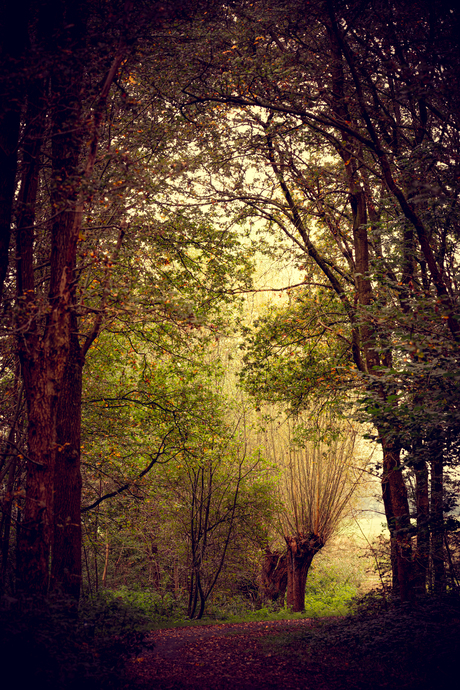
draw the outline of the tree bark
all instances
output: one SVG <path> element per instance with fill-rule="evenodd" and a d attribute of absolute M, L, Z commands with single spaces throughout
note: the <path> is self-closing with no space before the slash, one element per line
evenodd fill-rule
<path fill-rule="evenodd" d="M 444 553 L 444 527 L 443 504 L 443 460 L 442 451 L 439 447 L 439 454 L 431 461 L 431 503 L 430 507 L 431 527 L 431 553 L 433 572 L 433 590 L 436 595 L 444 594 L 446 590 L 446 583 Z"/>
<path fill-rule="evenodd" d="M 65 375 L 69 370 L 69 357 L 75 325 L 73 318 L 74 271 L 76 263 L 76 241 L 75 204 L 78 192 L 76 185 L 81 138 L 79 83 L 77 73 L 70 76 L 64 71 L 51 79 L 51 87 L 56 100 L 52 115 L 53 119 L 51 202 L 55 214 L 51 229 L 50 274 L 48 299 L 44 314 L 33 281 L 33 238 L 31 210 L 35 203 L 38 169 L 37 152 L 32 156 L 23 180 L 23 208 L 21 228 L 18 232 L 18 247 L 21 253 L 18 257 L 18 295 L 24 296 L 19 315 L 18 346 L 23 375 L 28 414 L 28 450 L 26 497 L 20 545 L 19 577 L 21 589 L 30 593 L 45 595 L 49 592 L 51 558 L 58 556 L 55 548 L 52 553 L 55 529 L 55 473 L 59 442 L 58 423 L 58 402 Z M 67 420 L 67 424 L 76 424 L 74 418 Z M 60 498 L 57 509 L 62 512 Z"/>
<path fill-rule="evenodd" d="M 425 461 L 421 461 L 416 464 L 414 468 L 416 486 L 417 537 L 416 548 L 414 559 L 414 584 L 416 593 L 422 596 L 426 594 L 426 588 L 429 565 L 430 539 L 429 516 L 428 466 Z"/>
<path fill-rule="evenodd" d="M 191 620 L 194 616 L 198 599 L 198 583 L 199 573 L 192 569 L 190 581 L 189 592 L 188 610 L 187 615 Z"/>
<path fill-rule="evenodd" d="M 41 351 L 37 344 L 34 354 L 29 357 L 22 356 L 22 367 L 28 411 L 28 451 L 25 507 L 22 520 L 18 559 L 19 588 L 29 594 L 38 595 L 47 595 L 49 580 L 49 567 L 54 524 L 53 515 L 54 492 L 53 486 L 57 444 L 56 425 L 57 380 L 62 363 L 50 354 L 48 346 Z"/>
<path fill-rule="evenodd" d="M 109 548 L 108 534 L 106 534 L 105 556 L 104 567 L 102 579 L 102 584 L 105 589 L 107 582 L 108 567 L 109 561 L 110 546 Z"/>
<path fill-rule="evenodd" d="M 277 551 L 273 552 L 267 547 L 263 558 L 260 579 L 260 592 L 262 599 L 283 604 L 287 587 L 287 557 L 286 553 L 281 554 Z"/>
<path fill-rule="evenodd" d="M 323 545 L 319 537 L 313 534 L 308 536 L 304 535 L 285 536 L 287 547 L 287 606 L 294 612 L 301 612 L 305 610 L 305 594 L 307 575 L 313 559 L 316 553 L 321 549 Z"/>
<path fill-rule="evenodd" d="M 76 332 L 76 317 L 74 312 L 72 316 L 73 328 L 72 328 L 70 349 L 59 398 L 57 417 L 57 442 L 58 448 L 54 480 L 54 527 L 53 554 L 51 570 L 51 591 L 78 600 L 80 591 L 82 573 L 81 564 L 81 493 L 82 483 L 80 463 L 81 408 L 83 362 Z"/>
<path fill-rule="evenodd" d="M 400 449 L 397 445 L 382 438 L 383 463 L 382 486 L 382 493 L 388 526 L 394 545 L 396 553 L 397 577 L 401 601 L 411 601 L 413 592 L 411 531 L 409 505 L 407 494 L 407 488 L 405 484 L 400 463 Z"/>
<path fill-rule="evenodd" d="M 14 487 L 18 458 L 15 452 L 10 458 L 7 472 L 6 487 L 6 492 L 1 506 L 2 513 L 0 527 L 1 549 L 1 556 L 0 595 L 4 594 L 6 590 L 8 567 L 10 540 L 10 534 L 12 519 L 12 511 L 14 495 Z"/>

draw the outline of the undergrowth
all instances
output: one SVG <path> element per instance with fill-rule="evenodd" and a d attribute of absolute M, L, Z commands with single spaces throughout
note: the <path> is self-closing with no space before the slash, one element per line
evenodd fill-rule
<path fill-rule="evenodd" d="M 61 600 L 36 601 L 5 598 L 0 604 L 0 657 L 2 670 L 2 680 L 6 682 L 5 687 L 35 687 L 50 690 L 80 690 L 83 685 L 86 690 L 115 689 L 121 687 L 123 668 L 126 660 L 140 649 L 149 626 L 149 621 L 143 610 L 124 601 L 119 597 L 105 593 L 97 597 L 83 601 L 78 611 L 72 608 L 70 602 Z"/>
<path fill-rule="evenodd" d="M 113 590 L 104 589 L 95 596 L 82 598 L 78 610 L 72 610 L 67 601 L 46 601 L 38 605 L 35 601 L 6 598 L 0 603 L 0 656 L 3 670 L 2 679 L 12 687 L 45 687 L 50 690 L 115 690 L 122 687 L 124 666 L 127 659 L 138 653 L 146 643 L 145 634 L 152 629 L 178 626 L 294 619 L 346 615 L 357 588 L 348 571 L 343 572 L 325 561 L 310 572 L 306 597 L 306 609 L 304 613 L 294 613 L 276 604 L 251 601 L 241 595 L 216 594 L 209 602 L 206 614 L 201 621 L 187 619 L 185 597 L 176 599 L 171 593 L 124 587 Z"/>
<path fill-rule="evenodd" d="M 359 589 L 363 574 L 362 568 L 352 564 L 345 558 L 339 562 L 326 556 L 318 560 L 310 571 L 307 582 L 305 604 L 305 611 L 301 613 L 293 613 L 288 609 L 276 603 L 250 600 L 245 596 L 216 591 L 207 603 L 205 614 L 200 621 L 187 619 L 185 598 L 175 599 L 170 592 L 163 593 L 123 587 L 112 592 L 110 596 L 120 600 L 126 605 L 142 613 L 148 619 L 150 628 L 201 625 L 224 622 L 233 623 L 241 623 L 255 621 L 344 616 L 349 613 Z"/>
<path fill-rule="evenodd" d="M 386 609 L 381 605 L 382 599 L 377 592 L 361 601 L 353 614 L 341 619 L 318 621 L 314 627 L 305 628 L 288 637 L 282 634 L 273 637 L 264 644 L 271 651 L 315 663 L 331 688 L 338 686 L 354 689 L 430 690 L 435 687 L 448 687 L 451 680 L 458 675 L 458 659 L 460 651 L 460 599 L 456 596 L 448 596 L 441 598 L 429 597 L 419 600 L 412 606 L 393 603 Z"/>
<path fill-rule="evenodd" d="M 325 592 L 315 591 L 321 579 L 318 573 L 318 581 L 312 580 L 308 596 L 314 604 L 301 615 L 268 605 L 252 611 L 243 610 L 243 601 L 227 602 L 229 608 L 223 614 L 221 601 L 213 617 L 188 624 L 234 623 L 305 618 L 315 612 L 316 624 L 288 636 L 271 636 L 269 643 L 280 654 L 293 655 L 300 663 L 314 660 L 326 678 L 331 673 L 331 688 L 340 680 L 348 688 L 403 688 L 407 690 L 422 690 L 443 685 L 455 671 L 460 648 L 460 602 L 456 597 L 428 598 L 418 601 L 413 607 L 384 601 L 378 591 L 352 601 L 349 615 L 336 618 L 341 606 L 350 606 L 351 587 L 345 587 L 343 582 L 327 589 L 328 604 Z M 124 686 L 123 670 L 127 659 L 137 654 L 146 643 L 145 633 L 152 628 L 187 624 L 182 611 L 182 603 L 150 593 L 124 588 L 115 592 L 105 591 L 96 597 L 82 601 L 78 612 L 71 616 L 65 602 L 47 602 L 39 606 L 13 599 L 5 600 L 1 609 L 0 652 L 5 687 L 33 687 L 51 690 L 116 690 Z M 320 618 L 328 606 L 336 614 L 335 620 Z"/>

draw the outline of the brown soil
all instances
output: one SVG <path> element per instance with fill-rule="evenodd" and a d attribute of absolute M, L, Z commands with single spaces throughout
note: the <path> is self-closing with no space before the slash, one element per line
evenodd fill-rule
<path fill-rule="evenodd" d="M 189 689 L 224 690 L 272 690 L 276 689 L 297 690 L 333 690 L 350 687 L 346 662 L 335 665 L 333 682 L 324 662 L 309 659 L 304 644 L 295 641 L 304 628 L 314 626 L 314 620 L 304 620 L 259 622 L 167 629 L 151 633 L 146 640 L 143 652 L 129 662 L 128 676 L 126 688 L 137 688 L 169 690 Z M 276 647 L 276 640 L 280 635 L 291 640 L 293 644 Z"/>

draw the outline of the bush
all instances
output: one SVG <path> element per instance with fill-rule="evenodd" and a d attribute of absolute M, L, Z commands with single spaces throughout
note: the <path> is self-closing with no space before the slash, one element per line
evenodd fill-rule
<path fill-rule="evenodd" d="M 183 616 L 185 607 L 185 602 L 181 600 L 176 600 L 172 594 L 168 592 L 161 594 L 159 592 L 151 590 L 133 589 L 126 587 L 122 587 L 111 591 L 106 590 L 105 596 L 116 600 L 117 601 L 123 602 L 123 606 L 129 609 L 133 612 L 137 612 L 138 616 L 148 619 L 150 624 L 177 617 Z"/>
<path fill-rule="evenodd" d="M 328 623 L 319 628 L 308 630 L 302 634 L 304 646 L 310 656 L 322 660 L 325 670 L 335 665 L 334 672 L 336 676 L 343 675 L 349 688 L 400 688 L 406 690 L 427 690 L 433 687 L 442 687 L 458 675 L 458 658 L 460 650 L 460 601 L 457 597 L 427 598 L 412 608 L 404 604 L 393 605 L 386 611 L 375 612 L 367 609 L 364 615 L 352 615 L 334 623 Z"/>
<path fill-rule="evenodd" d="M 309 617 L 340 616 L 346 615 L 349 611 L 353 600 L 357 592 L 356 588 L 346 583 L 332 583 L 332 587 L 319 592 L 306 593 L 305 604 L 305 614 Z"/>
<path fill-rule="evenodd" d="M 342 616 L 348 613 L 354 599 L 359 591 L 359 587 L 364 577 L 364 569 L 361 563 L 354 558 L 347 557 L 337 558 L 335 553 L 330 554 L 326 553 L 317 556 L 311 568 L 307 579 L 305 603 L 306 615 L 312 617 L 335 616 Z"/>
<path fill-rule="evenodd" d="M 28 600 L 5 598 L 0 608 L 0 653 L 2 657 L 2 679 L 9 679 L 11 687 L 38 687 L 53 690 L 80 690 L 83 685 L 86 690 L 120 687 L 125 659 L 140 650 L 149 622 L 139 609 L 124 603 L 122 599 L 104 595 L 83 601 L 78 611 L 67 601 L 46 600 L 39 603 Z"/>

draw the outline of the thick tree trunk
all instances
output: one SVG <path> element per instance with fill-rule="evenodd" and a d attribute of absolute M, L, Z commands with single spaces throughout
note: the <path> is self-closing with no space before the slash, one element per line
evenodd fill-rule
<path fill-rule="evenodd" d="M 46 594 L 49 586 L 49 566 L 54 527 L 53 510 L 54 493 L 53 488 L 56 447 L 56 409 L 58 390 L 66 356 L 65 350 L 59 354 L 55 343 L 65 337 L 65 328 L 61 327 L 62 311 L 56 308 L 49 312 L 47 323 L 48 332 L 41 335 L 39 322 L 44 318 L 39 309 L 35 292 L 33 247 L 35 212 L 40 167 L 39 162 L 42 129 L 45 116 L 44 111 L 39 109 L 40 89 L 35 83 L 30 89 L 25 125 L 25 135 L 21 181 L 18 203 L 16 240 L 18 309 L 17 314 L 18 349 L 24 383 L 28 423 L 28 445 L 26 495 L 18 544 L 17 568 L 19 589 L 34 594 Z"/>
<path fill-rule="evenodd" d="M 262 599 L 280 603 L 283 604 L 287 587 L 287 557 L 286 553 L 281 554 L 277 551 L 273 552 L 267 547 L 263 558 L 260 579 L 260 592 Z"/>
<path fill-rule="evenodd" d="M 56 429 L 57 387 L 58 374 L 61 363 L 37 346 L 33 357 L 23 357 L 22 367 L 28 411 L 28 447 L 26 493 L 25 505 L 21 527 L 18 560 L 18 578 L 19 589 L 33 595 L 46 595 L 49 587 L 49 567 L 54 527 L 53 507 L 54 501 L 53 487 L 57 445 Z"/>
<path fill-rule="evenodd" d="M 31 206 L 35 204 L 37 181 L 37 153 L 32 157 L 23 177 L 21 222 L 18 231 L 18 295 L 23 296 L 18 317 L 19 326 L 18 345 L 23 375 L 28 414 L 28 456 L 25 509 L 22 523 L 18 569 L 20 586 L 24 591 L 44 595 L 48 594 L 51 558 L 60 558 L 58 551 L 53 547 L 55 528 L 55 496 L 56 464 L 61 433 L 67 438 L 67 429 L 76 424 L 79 438 L 79 410 L 72 419 L 62 420 L 58 431 L 58 403 L 63 381 L 68 395 L 73 399 L 81 395 L 81 365 L 75 382 L 70 382 L 64 375 L 71 376 L 72 366 L 70 359 L 72 338 L 76 338 L 73 307 L 73 285 L 76 250 L 75 204 L 77 192 L 75 185 L 80 145 L 79 101 L 67 84 L 54 85 L 64 95 L 58 101 L 54 118 L 52 204 L 56 212 L 51 231 L 50 278 L 46 317 L 40 311 L 38 295 L 34 293 L 33 270 L 33 240 Z M 79 490 L 78 478 L 71 472 L 68 478 L 61 477 L 59 488 L 67 485 L 67 491 Z M 67 499 L 58 497 L 59 518 L 65 511 L 62 506 Z M 72 453 L 75 448 L 73 429 L 70 439 Z M 77 530 L 73 523 L 69 528 Z M 77 574 L 78 584 L 81 574 Z"/>
<path fill-rule="evenodd" d="M 402 473 L 400 462 L 400 448 L 384 439 L 382 443 L 383 459 L 382 492 L 389 531 L 395 547 L 397 568 L 397 578 L 399 586 L 399 593 L 402 601 L 411 601 L 413 591 L 412 562 L 411 532 L 409 506 L 406 487 Z"/>
<path fill-rule="evenodd" d="M 81 404 L 82 386 L 82 372 L 83 364 L 76 329 L 76 317 L 73 313 L 73 325 L 70 351 L 60 393 L 57 417 L 57 440 L 58 448 L 54 480 L 54 536 L 51 572 L 51 588 L 53 592 L 78 600 L 81 586 L 81 496 L 82 479 L 80 469 Z"/>
<path fill-rule="evenodd" d="M 294 612 L 301 612 L 305 610 L 305 596 L 306 582 L 309 569 L 315 554 L 321 549 L 323 545 L 319 537 L 315 535 L 295 535 L 293 536 L 285 536 L 287 547 L 287 606 Z"/>

